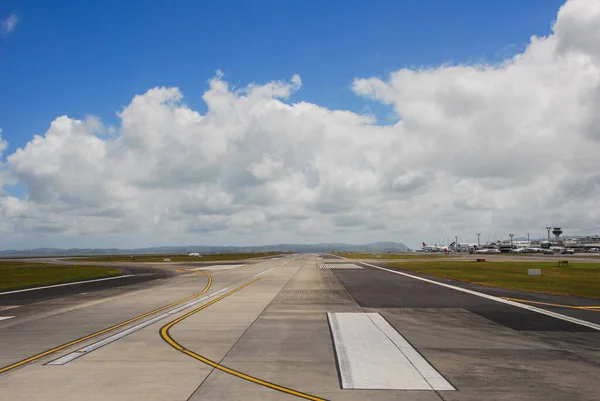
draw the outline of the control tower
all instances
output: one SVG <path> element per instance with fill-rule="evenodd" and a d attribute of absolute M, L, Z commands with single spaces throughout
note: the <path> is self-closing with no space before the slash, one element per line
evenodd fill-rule
<path fill-rule="evenodd" d="M 553 227 L 552 233 L 555 235 L 556 240 L 557 244 L 559 241 L 559 237 L 563 232 L 561 228 L 562 227 Z"/>

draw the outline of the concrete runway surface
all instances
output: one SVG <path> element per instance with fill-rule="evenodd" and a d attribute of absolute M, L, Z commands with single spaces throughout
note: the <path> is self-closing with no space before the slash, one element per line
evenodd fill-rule
<path fill-rule="evenodd" d="M 112 400 L 351 400 L 574 400 L 600 400 L 600 313 L 593 309 L 561 309 L 540 302 L 593 306 L 590 300 L 479 287 L 378 266 L 335 258 L 320 259 L 315 255 L 295 255 L 246 263 L 234 262 L 205 267 L 178 265 L 159 267 L 167 271 L 160 280 L 144 281 L 125 286 L 105 286 L 89 292 L 68 292 L 32 302 L 31 298 L 0 300 L 0 400 Z M 502 297 L 518 298 L 540 303 L 513 305 Z"/>

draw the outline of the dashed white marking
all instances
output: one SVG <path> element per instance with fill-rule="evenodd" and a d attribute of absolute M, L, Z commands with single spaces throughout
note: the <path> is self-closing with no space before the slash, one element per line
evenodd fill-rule
<path fill-rule="evenodd" d="M 257 274 L 252 277 L 258 277 L 268 273 L 269 272 L 275 269 L 273 268 L 271 268 L 267 270 Z"/>
<path fill-rule="evenodd" d="M 329 324 L 333 337 L 343 389 L 385 389 L 408 390 L 455 390 L 392 326 L 377 313 L 328 313 Z"/>
<path fill-rule="evenodd" d="M 415 279 L 455 290 L 501 303 L 528 310 L 542 314 L 587 327 L 600 331 L 600 325 L 591 322 L 561 314 L 529 305 L 523 304 L 513 301 L 506 300 L 502 298 L 471 290 L 464 288 L 443 283 L 406 273 L 385 268 L 363 262 L 365 265 Z"/>
<path fill-rule="evenodd" d="M 130 274 L 131 275 L 124 275 L 113 277 L 104 278 L 88 280 L 84 281 L 74 282 L 61 284 L 30 288 L 18 290 L 4 292 L 0 293 L 0 295 L 3 295 L 23 292 L 40 290 L 43 289 L 54 288 L 58 287 L 75 285 L 93 282 L 112 280 L 135 276 Z"/>
<path fill-rule="evenodd" d="M 21 305 L 11 305 L 9 306 L 0 306 L 0 311 L 2 311 L 16 308 L 20 306 Z"/>
<path fill-rule="evenodd" d="M 192 271 L 215 270 L 227 270 L 237 268 L 241 266 L 244 266 L 244 264 L 235 264 L 233 265 L 214 265 L 206 266 L 190 269 Z"/>
<path fill-rule="evenodd" d="M 341 264 L 319 264 L 319 268 L 322 269 L 364 269 L 361 266 L 353 264 L 343 264 L 339 263 Z"/>
<path fill-rule="evenodd" d="M 0 316 L 0 321 L 5 320 L 16 317 L 14 316 Z"/>

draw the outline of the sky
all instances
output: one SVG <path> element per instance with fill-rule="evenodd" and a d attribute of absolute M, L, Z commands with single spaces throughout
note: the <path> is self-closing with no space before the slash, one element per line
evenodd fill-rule
<path fill-rule="evenodd" d="M 548 225 L 562 226 L 565 235 L 598 234 L 600 223 L 600 126 L 600 3 L 594 0 L 418 1 L 184 1 L 168 4 L 158 1 L 55 2 L 3 0 L 0 9 L 0 250 L 42 247 L 137 247 L 167 245 L 249 245 L 289 243 L 398 241 L 416 249 L 422 241 L 444 243 L 448 237 L 475 243 L 477 235 L 508 239 L 509 232 L 538 239 Z"/>

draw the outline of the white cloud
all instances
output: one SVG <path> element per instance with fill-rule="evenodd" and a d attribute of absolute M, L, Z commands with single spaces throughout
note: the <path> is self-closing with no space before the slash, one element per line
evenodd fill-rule
<path fill-rule="evenodd" d="M 403 120 L 392 126 L 376 126 L 372 117 L 304 102 L 289 104 L 286 99 L 303 84 L 297 74 L 288 82 L 273 82 L 232 90 L 221 73 L 216 74 L 203 98 L 209 108 L 204 115 L 187 107 L 178 88 L 154 88 L 136 97 L 118 114 L 122 123 L 116 130 L 92 116 L 82 121 L 63 116 L 53 121 L 48 131 L 6 157 L 6 164 L 29 193 L 23 200 L 0 194 L 0 229 L 8 239 L 3 247 L 47 245 L 138 246 L 171 243 L 244 243 L 397 240 L 416 246 L 423 239 L 429 241 L 455 236 L 473 242 L 477 231 L 507 237 L 508 232 L 541 234 L 546 224 L 562 225 L 566 234 L 595 233 L 600 222 L 600 158 L 600 60 L 595 39 L 600 31 L 600 12 L 596 1 L 570 0 L 559 12 L 552 35 L 532 38 L 527 50 L 500 65 L 447 65 L 428 69 L 395 71 L 386 78 L 362 78 L 354 80 L 354 93 L 390 105 Z"/>
<path fill-rule="evenodd" d="M 11 13 L 7 18 L 2 21 L 2 30 L 7 34 L 12 32 L 20 21 L 20 17 L 16 14 L 15 13 Z"/>

